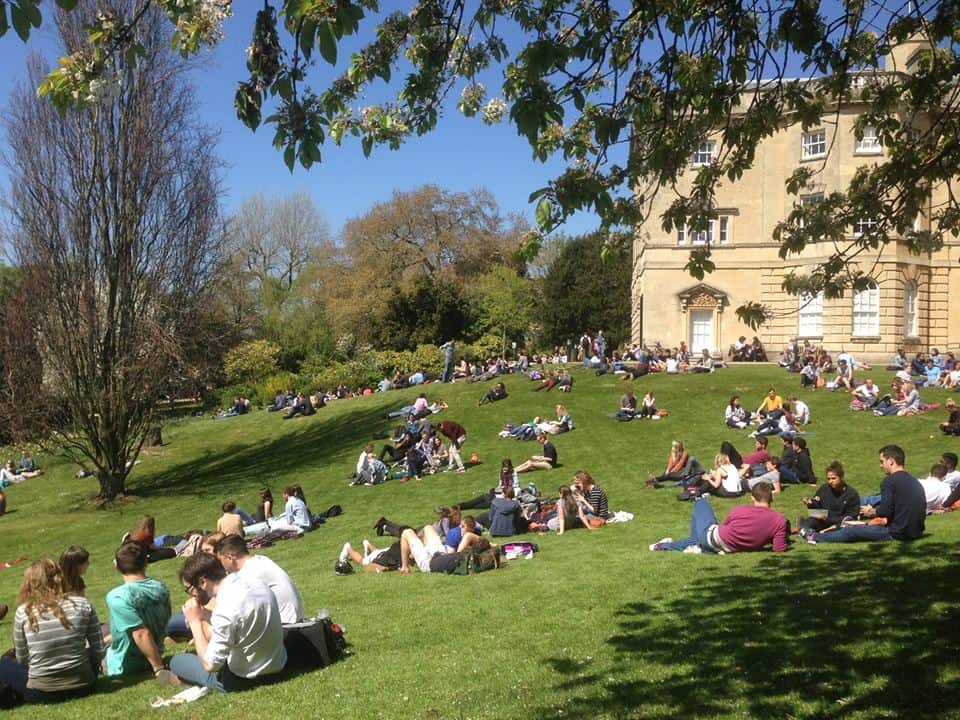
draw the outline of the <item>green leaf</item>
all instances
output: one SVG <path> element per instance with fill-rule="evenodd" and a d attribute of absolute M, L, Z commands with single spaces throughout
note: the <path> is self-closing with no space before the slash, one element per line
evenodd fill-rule
<path fill-rule="evenodd" d="M 39 28 L 42 21 L 42 16 L 38 6 L 34 0 L 22 0 L 21 6 L 31 25 L 35 28 Z"/>
<path fill-rule="evenodd" d="M 0 36 L 3 36 L 9 29 L 9 22 L 7 17 L 6 8 L 6 4 L 0 4 Z"/>
<path fill-rule="evenodd" d="M 289 144 L 284 152 L 284 161 L 286 165 L 291 173 L 293 172 L 296 159 L 296 152 L 294 144 Z"/>
<path fill-rule="evenodd" d="M 539 202 L 536 208 L 535 215 L 536 222 L 541 228 L 545 228 L 551 223 L 552 211 L 552 204 L 548 197 L 542 197 Z"/>
<path fill-rule="evenodd" d="M 337 44 L 330 23 L 323 23 L 318 26 L 317 31 L 317 41 L 321 56 L 330 64 L 335 65 L 337 58 Z"/>
<path fill-rule="evenodd" d="M 58 6 L 62 8 L 67 11 L 72 11 L 76 6 L 79 0 L 56 0 Z"/>
<path fill-rule="evenodd" d="M 305 60 L 310 60 L 317 31 L 317 23 L 309 20 L 305 20 L 300 30 L 300 35 L 299 39 L 301 51 Z"/>
<path fill-rule="evenodd" d="M 21 40 L 25 42 L 29 39 L 30 31 L 30 23 L 29 19 L 21 7 L 13 4 L 10 9 L 11 11 L 11 18 L 14 29 Z"/>

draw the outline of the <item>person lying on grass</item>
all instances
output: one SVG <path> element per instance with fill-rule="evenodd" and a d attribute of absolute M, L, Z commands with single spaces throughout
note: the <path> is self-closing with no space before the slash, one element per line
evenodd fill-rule
<path fill-rule="evenodd" d="M 719 523 L 709 502 L 704 499 L 696 500 L 692 511 L 690 533 L 688 537 L 675 541 L 671 538 L 664 538 L 648 547 L 652 551 L 677 551 L 691 553 L 728 553 L 761 550 L 770 544 L 774 553 L 788 550 L 789 524 L 785 517 L 771 508 L 773 497 L 772 485 L 760 483 L 751 490 L 752 501 L 751 505 L 739 505 L 733 508 L 723 522 Z"/>
<path fill-rule="evenodd" d="M 469 548 L 480 550 L 490 547 L 489 541 L 471 533 L 465 533 L 456 551 L 451 553 L 433 527 L 428 525 L 423 528 L 419 534 L 409 526 L 403 530 L 400 537 L 401 557 L 400 574 L 409 574 L 411 559 L 421 572 L 451 573 L 459 563 L 459 553 Z"/>
<path fill-rule="evenodd" d="M 401 565 L 400 555 L 401 551 L 401 542 L 398 540 L 386 548 L 379 548 L 365 538 L 362 542 L 363 554 L 353 548 L 349 542 L 344 544 L 338 559 L 335 569 L 338 574 L 348 574 L 353 571 L 349 561 L 359 564 L 366 573 L 378 573 L 398 570 Z"/>
<path fill-rule="evenodd" d="M 494 387 L 489 389 L 482 397 L 478 403 L 478 406 L 498 401 L 507 398 L 508 395 L 503 382 L 498 382 Z"/>

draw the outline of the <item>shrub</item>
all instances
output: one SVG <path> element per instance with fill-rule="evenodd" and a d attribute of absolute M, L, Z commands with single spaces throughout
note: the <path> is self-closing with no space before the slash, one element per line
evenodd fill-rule
<path fill-rule="evenodd" d="M 277 371 L 280 348 L 266 340 L 256 340 L 243 343 L 230 350 L 225 357 L 224 371 L 227 382 L 231 384 L 246 383 L 261 381 Z"/>

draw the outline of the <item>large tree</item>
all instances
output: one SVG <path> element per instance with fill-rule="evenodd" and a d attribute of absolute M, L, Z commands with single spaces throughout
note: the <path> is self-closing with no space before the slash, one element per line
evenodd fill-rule
<path fill-rule="evenodd" d="M 960 5 L 954 0 L 840 0 L 834 4 L 803 0 L 695 0 L 667 3 L 612 3 L 595 0 L 416 0 L 408 11 L 378 16 L 378 0 L 268 0 L 257 16 L 247 64 L 250 74 L 236 93 L 238 117 L 253 129 L 265 121 L 276 128 L 274 141 L 289 166 L 318 162 L 323 141 L 355 135 L 368 153 L 376 145 L 398 146 L 405 138 L 433 130 L 450 95 L 460 91 L 459 109 L 493 123 L 507 114 L 539 160 L 558 152 L 569 162 L 568 170 L 535 193 L 541 229 L 551 230 L 577 209 L 590 208 L 600 215 L 604 229 L 631 228 L 648 217 L 651 198 L 663 188 L 673 188 L 704 136 L 716 132 L 718 161 L 700 168 L 690 189 L 682 192 L 660 219 L 666 230 L 684 223 L 701 230 L 712 217 L 712 193 L 718 182 L 736 180 L 753 162 L 757 145 L 789 123 L 817 126 L 853 104 L 864 110 L 858 128 L 875 127 L 887 153 L 887 163 L 862 169 L 826 203 L 789 214 L 776 234 L 784 256 L 799 253 L 807 244 L 820 242 L 828 259 L 803 278 L 790 278 L 787 290 L 836 294 L 865 279 L 848 262 L 859 254 L 896 239 L 916 254 L 942 245 L 945 235 L 960 233 L 960 197 L 949 188 L 960 165 L 960 95 L 956 91 Z M 127 19 L 108 18 L 92 28 L 98 49 L 66 58 L 40 89 L 60 108 L 85 100 L 100 77 L 105 56 L 128 48 Z M 175 22 L 174 45 L 187 54 L 218 38 L 229 0 L 155 0 Z M 340 40 L 355 33 L 373 39 L 354 54 L 340 76 L 327 75 L 313 65 L 315 50 L 328 64 L 336 64 Z M 9 8 L 14 29 L 24 38 L 40 23 L 39 0 L 19 0 Z M 888 67 L 895 45 L 917 41 L 910 72 Z M 709 246 L 693 249 L 688 269 L 698 277 L 712 268 Z M 849 241 L 842 231 L 863 216 L 877 220 L 871 232 Z M 371 105 L 366 101 L 380 82 L 396 93 L 394 101 Z M 803 165 L 787 184 L 797 194 L 815 171 Z M 909 226 L 923 209 L 932 230 L 918 233 Z M 488 98 L 483 79 L 495 77 L 503 96 Z M 755 307 L 744 317 L 762 321 L 763 308 Z M 272 114 L 263 121 L 263 106 L 275 103 Z M 512 54 L 504 39 L 520 37 Z M 532 234 L 526 248 L 535 250 L 540 240 Z"/>
<path fill-rule="evenodd" d="M 124 493 L 129 466 L 138 455 L 160 394 L 186 374 L 189 352 L 197 341 L 194 319 L 203 299 L 219 243 L 219 184 L 214 135 L 198 124 L 193 90 L 184 84 L 182 62 L 169 53 L 160 14 L 151 9 L 137 23 L 135 40 L 143 51 L 136 64 L 122 53 L 108 59 L 111 82 L 100 101 L 60 113 L 25 86 L 16 92 L 6 117 L 10 187 L 6 208 L 10 222 L 10 240 L 20 269 L 45 383 L 65 414 L 64 425 L 53 429 L 68 455 L 96 472 L 104 499 Z M 97 21 L 96 9 L 87 4 L 80 10 L 58 15 L 57 29 L 67 53 L 80 52 L 88 41 L 84 25 Z M 112 0 L 98 6 L 104 13 L 129 14 L 134 0 Z M 29 74 L 32 86 L 44 75 L 36 63 Z"/>

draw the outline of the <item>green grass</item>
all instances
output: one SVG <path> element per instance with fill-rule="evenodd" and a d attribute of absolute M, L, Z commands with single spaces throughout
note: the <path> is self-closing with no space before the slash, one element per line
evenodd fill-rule
<path fill-rule="evenodd" d="M 618 423 L 610 417 L 626 382 L 579 372 L 573 394 L 531 393 L 531 383 L 508 377 L 509 400 L 479 408 L 475 404 L 487 385 L 428 386 L 428 395 L 451 403 L 443 417 L 461 420 L 469 432 L 466 453 L 477 452 L 483 463 L 463 475 L 445 474 L 405 485 L 394 481 L 375 488 L 347 487 L 346 478 L 371 432 L 391 427 L 382 414 L 416 396 L 413 390 L 333 403 L 313 417 L 291 421 L 263 412 L 229 420 L 189 419 L 164 426 L 165 445 L 145 456 L 130 478 L 131 498 L 99 510 L 89 502 L 96 483 L 73 478 L 73 468 L 45 458 L 48 474 L 8 491 L 11 513 L 1 519 L 3 558 L 55 556 L 70 543 L 83 544 L 93 553 L 87 591 L 105 622 L 104 594 L 120 580 L 109 561 L 121 535 L 145 512 L 156 516 L 160 533 L 214 525 L 225 498 L 252 509 L 260 486 L 301 483 L 315 512 L 340 503 L 346 512 L 307 536 L 263 551 L 285 567 L 300 587 L 310 611 L 325 607 L 346 629 L 352 653 L 344 662 L 283 684 L 237 695 L 209 697 L 184 709 L 149 710 L 150 698 L 171 693 L 144 677 L 100 682 L 97 695 L 44 711 L 44 718 L 110 718 L 157 712 L 167 717 L 468 718 L 931 718 L 960 717 L 956 623 L 959 514 L 930 517 L 927 537 L 910 545 L 795 546 L 788 554 L 758 553 L 718 557 L 647 552 L 647 545 L 663 536 L 685 536 L 691 505 L 675 501 L 675 492 L 644 488 L 646 473 L 661 470 L 674 437 L 708 464 L 725 438 L 746 452 L 751 441 L 722 425 L 723 407 L 733 392 L 754 408 L 771 383 L 785 395 L 797 387 L 797 378 L 772 367 L 736 367 L 705 376 L 647 378 L 634 384 L 639 397 L 649 386 L 671 414 L 659 422 Z M 528 475 L 543 491 L 552 491 L 580 468 L 588 469 L 608 491 L 612 508 L 636 513 L 634 522 L 536 539 L 543 551 L 532 561 L 512 561 L 501 571 L 473 577 L 374 575 L 334 576 L 333 564 L 341 543 L 373 536 L 369 525 L 381 514 L 411 524 L 430 520 L 432 507 L 469 497 L 494 485 L 502 456 L 519 462 L 537 446 L 496 437 L 503 422 L 551 414 L 554 402 L 569 404 L 578 429 L 555 439 L 562 468 Z M 809 442 L 818 476 L 835 457 L 846 463 L 848 480 L 863 494 L 877 490 L 881 477 L 875 450 L 892 441 L 906 447 L 908 469 L 919 476 L 957 441 L 937 433 L 943 410 L 912 418 L 882 418 L 846 411 L 847 396 L 820 391 L 807 395 L 814 416 Z M 808 488 L 789 487 L 775 505 L 795 521 Z M 17 567 L 0 571 L 0 598 L 12 605 L 22 572 Z M 150 572 L 170 584 L 175 604 L 183 597 L 174 583 L 179 560 L 152 565 Z M 12 710 L 10 718 L 38 718 L 36 708 Z M 736 501 L 713 500 L 721 519 Z M 925 400 L 943 402 L 946 392 L 926 391 Z M 9 643 L 12 612 L 0 625 Z M 878 372 L 874 378 L 887 385 L 890 373 Z"/>

